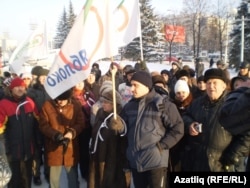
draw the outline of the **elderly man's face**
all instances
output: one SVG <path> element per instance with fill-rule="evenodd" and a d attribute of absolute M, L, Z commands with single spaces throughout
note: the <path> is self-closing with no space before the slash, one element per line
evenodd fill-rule
<path fill-rule="evenodd" d="M 223 93 L 226 88 L 226 83 L 220 79 L 209 79 L 206 83 L 206 90 L 209 97 L 211 101 L 219 99 L 219 98 Z"/>

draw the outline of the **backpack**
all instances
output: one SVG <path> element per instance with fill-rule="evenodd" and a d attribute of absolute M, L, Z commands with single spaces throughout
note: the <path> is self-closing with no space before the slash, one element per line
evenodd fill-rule
<path fill-rule="evenodd" d="M 167 106 L 166 106 L 169 101 L 170 103 L 168 95 L 159 95 L 161 96 L 160 98 L 156 98 L 154 101 L 159 112 L 161 112 L 162 116 L 161 117 L 161 122 L 159 122 L 159 125 L 162 125 L 162 130 L 163 128 L 166 132 L 167 127 L 164 124 L 164 114 L 167 114 Z"/>

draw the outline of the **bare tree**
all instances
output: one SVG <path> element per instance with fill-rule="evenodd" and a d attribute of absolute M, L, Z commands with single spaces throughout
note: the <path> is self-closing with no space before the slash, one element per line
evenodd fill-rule
<path fill-rule="evenodd" d="M 172 53 L 172 48 L 174 44 L 175 38 L 176 40 L 177 35 L 176 31 L 178 26 L 180 25 L 179 22 L 179 17 L 175 17 L 177 16 L 175 14 L 171 14 L 167 16 L 166 15 L 163 21 L 165 25 L 164 25 L 164 31 L 165 35 L 169 36 L 167 37 L 165 37 L 165 39 L 169 46 L 169 61 L 171 61 Z M 166 30 L 165 26 L 166 28 L 167 26 L 171 26 L 173 28 L 171 28 L 172 30 L 167 32 L 172 32 L 166 34 Z"/>
<path fill-rule="evenodd" d="M 228 38 L 227 38 L 229 30 L 229 22 L 228 24 L 231 15 L 230 14 L 230 10 L 232 6 L 233 2 L 229 1 L 217 0 L 217 3 L 216 8 L 214 12 L 215 18 L 216 19 L 215 21 L 217 30 L 218 38 L 218 42 L 220 54 L 220 59 L 224 58 L 223 57 L 223 53 L 225 52 L 225 47 L 227 46 Z"/>
<path fill-rule="evenodd" d="M 187 16 L 190 17 L 188 27 L 189 27 L 192 34 L 193 46 L 193 52 L 194 56 L 198 57 L 201 50 L 201 41 L 204 30 L 205 32 L 206 18 L 206 14 L 209 10 L 210 5 L 208 3 L 210 2 L 206 0 L 184 0 L 184 11 Z"/>

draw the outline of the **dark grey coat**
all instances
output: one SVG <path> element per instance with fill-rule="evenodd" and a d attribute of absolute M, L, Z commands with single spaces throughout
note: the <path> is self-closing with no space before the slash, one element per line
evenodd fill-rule
<path fill-rule="evenodd" d="M 169 150 L 172 147 L 183 137 L 184 131 L 183 122 L 181 117 L 176 107 L 173 103 L 168 100 L 163 100 L 163 97 L 152 89 L 147 95 L 140 99 L 131 99 L 123 108 L 121 116 L 126 123 L 128 132 L 127 136 L 128 140 L 127 157 L 129 161 L 130 167 L 136 169 L 140 172 L 168 166 Z"/>

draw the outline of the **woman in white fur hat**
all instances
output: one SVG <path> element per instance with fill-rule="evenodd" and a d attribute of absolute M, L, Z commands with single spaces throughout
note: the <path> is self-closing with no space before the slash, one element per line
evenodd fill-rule
<path fill-rule="evenodd" d="M 183 80 L 178 80 L 175 85 L 174 89 L 175 95 L 175 99 L 174 97 L 173 102 L 176 106 L 181 116 L 185 113 L 187 108 L 191 103 L 193 100 L 193 98 L 192 93 L 191 93 L 187 82 Z M 171 165 L 170 166 L 172 167 L 171 171 L 177 172 L 182 171 L 182 159 L 184 155 L 183 152 L 183 148 L 185 147 L 186 141 L 186 137 L 184 134 L 184 136 L 174 147 L 170 149 L 170 161 Z"/>

